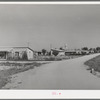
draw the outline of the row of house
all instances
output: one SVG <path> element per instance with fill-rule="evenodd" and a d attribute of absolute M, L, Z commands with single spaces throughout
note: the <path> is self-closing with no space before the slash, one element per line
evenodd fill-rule
<path fill-rule="evenodd" d="M 53 52 L 58 52 L 58 56 L 64 55 L 68 56 L 69 55 L 82 55 L 83 53 L 83 55 L 91 53 L 87 50 L 83 50 L 77 49 L 62 49 L 64 50 L 57 49 L 53 49 L 52 47 L 51 52 L 52 56 L 53 54 Z"/>

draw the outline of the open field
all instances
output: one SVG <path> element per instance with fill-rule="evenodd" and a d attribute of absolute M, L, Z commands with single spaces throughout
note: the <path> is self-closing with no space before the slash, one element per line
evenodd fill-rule
<path fill-rule="evenodd" d="M 20 73 L 16 74 L 11 76 L 11 82 L 10 82 L 3 87 L 2 89 L 57 89 L 72 90 L 76 89 L 79 90 L 84 89 L 82 90 L 87 89 L 91 90 L 100 89 L 100 78 L 97 77 L 93 75 L 87 70 L 87 66 L 84 65 L 84 62 L 97 56 L 100 55 L 100 54 L 92 54 L 94 55 L 89 55 L 73 59 L 66 60 L 60 61 L 58 63 L 58 61 L 43 65 L 40 66 L 42 67 L 36 67 L 33 69 Z"/>

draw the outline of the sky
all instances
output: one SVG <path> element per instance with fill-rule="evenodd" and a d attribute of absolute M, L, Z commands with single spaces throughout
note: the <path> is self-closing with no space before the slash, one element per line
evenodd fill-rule
<path fill-rule="evenodd" d="M 14 5 L 6 4 L 0 4 L 0 47 L 14 47 L 12 46 L 24 47 L 28 46 L 28 41 L 29 43 L 29 47 L 33 49 L 34 50 L 39 50 L 43 49 L 43 48 L 48 50 L 50 49 L 50 45 L 54 48 L 58 48 L 63 47 L 66 43 L 68 46 L 68 48 L 80 48 L 85 46 L 90 47 L 95 47 L 100 46 L 100 5 L 72 5 L 74 4 L 68 5 L 69 4 L 63 5 L 47 5 L 25 4 L 27 5 L 21 4 L 12 4 Z"/>

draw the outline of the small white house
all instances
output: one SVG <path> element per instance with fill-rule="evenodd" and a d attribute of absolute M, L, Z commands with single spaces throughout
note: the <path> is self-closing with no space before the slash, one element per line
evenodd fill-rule
<path fill-rule="evenodd" d="M 60 53 L 59 51 L 58 56 L 65 56 L 65 52 L 63 51 L 61 52 Z"/>
<path fill-rule="evenodd" d="M 6 47 L 8 48 L 4 47 L 2 48 L 0 48 L 0 59 L 15 59 L 26 60 L 24 59 L 29 60 L 33 60 L 34 58 L 34 52 L 31 48 L 27 47 Z"/>
<path fill-rule="evenodd" d="M 55 49 L 51 49 L 51 54 L 52 56 L 54 51 L 58 53 L 57 57 L 58 56 L 64 56 L 65 54 L 65 50 Z"/>

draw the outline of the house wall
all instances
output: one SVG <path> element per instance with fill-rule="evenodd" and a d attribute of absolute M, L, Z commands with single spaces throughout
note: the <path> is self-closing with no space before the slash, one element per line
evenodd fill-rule
<path fill-rule="evenodd" d="M 27 52 L 28 60 L 33 60 L 34 58 L 34 52 L 31 50 L 27 48 Z"/>
<path fill-rule="evenodd" d="M 12 53 L 14 59 L 19 59 L 20 58 L 21 60 L 24 53 L 26 50 L 26 48 L 13 48 Z"/>
<path fill-rule="evenodd" d="M 57 56 L 65 56 L 65 52 L 59 52 Z"/>

